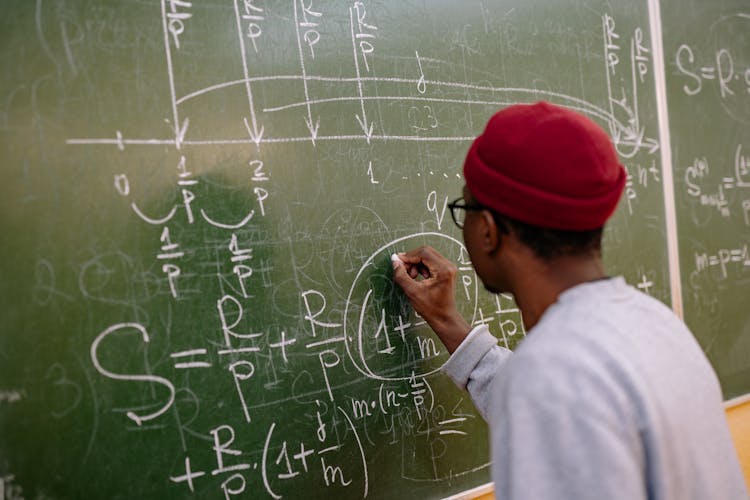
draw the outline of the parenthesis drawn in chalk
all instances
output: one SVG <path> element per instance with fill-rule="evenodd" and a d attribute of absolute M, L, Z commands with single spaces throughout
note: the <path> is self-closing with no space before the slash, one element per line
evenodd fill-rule
<path fill-rule="evenodd" d="M 430 404 L 429 410 L 430 414 L 433 411 L 435 403 L 435 396 L 431 386 L 428 380 L 424 377 L 423 376 L 423 380 L 428 389 L 430 396 L 431 401 Z"/>
<path fill-rule="evenodd" d="M 132 210 L 143 220 L 148 223 L 154 225 L 162 225 L 169 221 L 175 214 L 178 206 L 173 206 L 170 212 L 164 217 L 160 219 L 153 218 L 146 216 L 138 206 L 132 201 L 131 206 Z"/>
<path fill-rule="evenodd" d="M 358 446 L 359 448 L 363 469 L 363 479 L 364 483 L 363 490 L 363 498 L 367 497 L 369 485 L 367 464 L 365 455 L 359 435 L 350 418 L 347 414 L 341 407 L 337 406 L 338 410 L 341 412 L 352 430 Z"/>
<path fill-rule="evenodd" d="M 213 220 L 207 215 L 204 209 L 201 209 L 200 212 L 205 221 L 214 226 L 224 229 L 239 229 L 245 225 L 251 220 L 254 215 L 254 210 L 251 210 L 248 214 L 243 220 L 238 223 L 233 225 L 229 224 L 220 223 Z"/>
<path fill-rule="evenodd" d="M 267 466 L 267 458 L 268 450 L 272 435 L 276 424 L 273 422 L 270 426 L 268 431 L 263 450 L 262 455 L 262 461 L 261 468 L 262 480 L 265 488 L 268 493 L 272 497 L 276 500 L 281 499 L 281 496 L 277 494 L 272 490 L 268 479 Z"/>
<path fill-rule="evenodd" d="M 385 405 L 384 404 L 383 399 L 384 383 L 381 383 L 379 388 L 378 395 L 378 403 L 379 401 L 380 408 L 384 415 L 388 415 L 388 412 Z"/>

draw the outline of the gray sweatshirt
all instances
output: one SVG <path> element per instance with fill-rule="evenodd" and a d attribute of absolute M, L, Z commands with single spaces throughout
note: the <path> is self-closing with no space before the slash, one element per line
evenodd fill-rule
<path fill-rule="evenodd" d="M 565 291 L 547 310 L 514 353 L 500 347 L 485 326 L 476 327 L 453 354 L 443 369 L 459 387 L 465 388 L 490 425 L 495 493 L 499 500 L 590 499 L 648 499 L 671 500 L 745 499 L 749 498 L 736 453 L 729 434 L 719 383 L 701 348 L 685 325 L 663 304 L 627 285 L 621 277 L 578 285 Z"/>

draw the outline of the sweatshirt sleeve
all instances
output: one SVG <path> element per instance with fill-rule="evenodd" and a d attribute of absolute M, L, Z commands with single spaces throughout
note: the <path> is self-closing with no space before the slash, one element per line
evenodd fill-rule
<path fill-rule="evenodd" d="M 484 418 L 488 420 L 492 382 L 500 368 L 510 357 L 511 351 L 497 345 L 497 340 L 489 331 L 486 325 L 479 325 L 472 330 L 451 356 L 443 367 L 443 372 L 447 374 L 458 387 L 468 391 L 475 405 Z"/>

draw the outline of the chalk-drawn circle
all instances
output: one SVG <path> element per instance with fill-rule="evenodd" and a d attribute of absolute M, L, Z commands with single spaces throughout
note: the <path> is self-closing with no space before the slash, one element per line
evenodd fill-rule
<path fill-rule="evenodd" d="M 348 356 L 358 371 L 369 378 L 385 381 L 407 380 L 430 375 L 438 371 L 447 359 L 448 355 L 438 338 L 424 321 L 418 318 L 401 291 L 392 280 L 391 253 L 426 244 L 434 247 L 457 265 L 459 272 L 457 283 L 457 305 L 461 313 L 473 323 L 475 319 L 478 305 L 478 279 L 470 264 L 467 251 L 462 242 L 450 236 L 435 232 L 420 232 L 394 240 L 375 250 L 362 265 L 352 283 L 347 299 L 344 314 L 344 339 Z"/>

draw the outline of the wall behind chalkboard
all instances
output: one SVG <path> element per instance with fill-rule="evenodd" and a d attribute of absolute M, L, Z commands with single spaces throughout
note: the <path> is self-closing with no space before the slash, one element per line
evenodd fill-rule
<path fill-rule="evenodd" d="M 667 240 L 675 227 L 665 211 L 665 153 L 671 150 L 659 127 L 655 50 L 647 4 L 580 0 L 562 5 L 539 1 L 470 2 L 257 0 L 24 2 L 15 0 L 0 4 L 0 147 L 3 174 L 0 227 L 5 236 L 0 254 L 0 498 L 260 497 L 437 498 L 489 481 L 487 429 L 468 398 L 438 371 L 448 354 L 391 283 L 389 254 L 422 244 L 434 245 L 459 266 L 458 303 L 473 324 L 487 323 L 502 345 L 513 349 L 526 333 L 512 299 L 483 292 L 445 205 L 460 194 L 462 159 L 470 142 L 495 110 L 514 103 L 546 100 L 584 112 L 610 132 L 629 175 L 625 195 L 604 239 L 608 270 L 668 304 L 673 300 Z M 688 322 L 705 346 L 730 396 L 748 391 L 747 313 L 739 306 L 748 277 L 745 144 L 747 46 L 739 34 L 716 45 L 669 32 L 678 21 L 665 16 L 665 55 L 675 169 L 682 270 Z M 714 152 L 708 123 L 731 143 L 719 148 L 701 185 L 713 189 L 737 168 L 728 215 L 682 188 L 680 167 Z M 722 80 L 701 75 L 723 47 L 733 52 L 735 101 L 685 93 L 698 74 L 707 89 Z M 691 7 L 697 29 L 708 19 L 723 20 L 720 7 L 708 14 Z"/>

